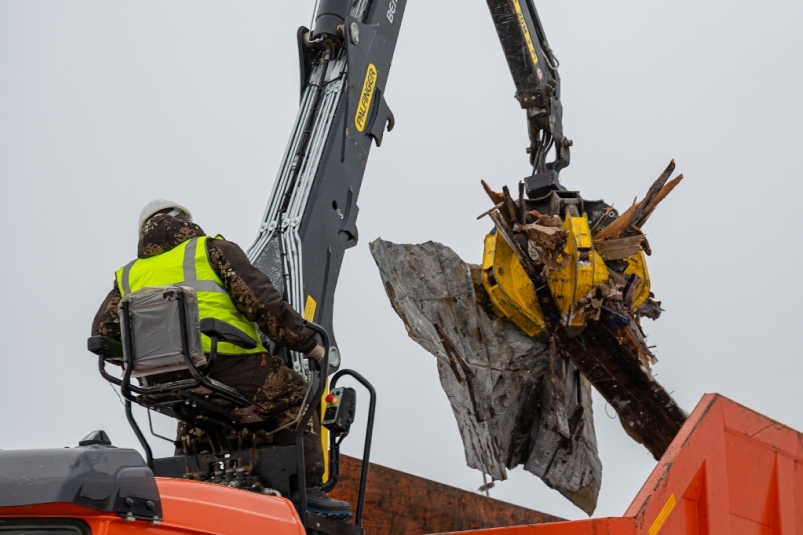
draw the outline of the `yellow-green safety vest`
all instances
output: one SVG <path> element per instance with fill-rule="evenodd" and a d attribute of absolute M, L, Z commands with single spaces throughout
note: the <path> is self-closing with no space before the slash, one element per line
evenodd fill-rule
<path fill-rule="evenodd" d="M 221 354 L 236 355 L 267 352 L 261 342 L 256 324 L 250 321 L 237 310 L 210 263 L 206 245 L 207 236 L 201 236 L 186 241 L 168 251 L 146 259 L 137 259 L 117 270 L 116 280 L 119 291 L 125 296 L 144 287 L 175 285 L 193 288 L 197 293 L 200 319 L 211 318 L 223 321 L 242 331 L 258 343 L 256 348 L 248 350 L 231 343 L 219 341 L 216 350 Z M 211 340 L 207 335 L 201 335 L 204 352 L 211 352 Z"/>

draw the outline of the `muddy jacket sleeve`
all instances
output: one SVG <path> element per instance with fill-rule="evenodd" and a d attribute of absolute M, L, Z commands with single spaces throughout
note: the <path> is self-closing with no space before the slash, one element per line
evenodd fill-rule
<path fill-rule="evenodd" d="M 120 341 L 121 337 L 120 325 L 118 307 L 122 298 L 115 281 L 111 290 L 101 305 L 97 312 L 93 321 L 92 330 L 92 336 L 98 335 L 114 339 Z"/>
<path fill-rule="evenodd" d="M 314 349 L 317 343 L 314 332 L 303 325 L 304 318 L 286 302 L 267 276 L 252 265 L 243 251 L 238 245 L 224 240 L 208 239 L 206 243 L 212 268 L 223 282 L 224 286 L 237 309 L 250 321 L 254 321 L 266 336 L 277 344 L 305 354 Z"/>

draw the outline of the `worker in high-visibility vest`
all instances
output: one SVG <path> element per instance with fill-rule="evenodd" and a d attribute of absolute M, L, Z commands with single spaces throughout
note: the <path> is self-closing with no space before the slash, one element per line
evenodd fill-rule
<path fill-rule="evenodd" d="M 258 347 L 249 351 L 231 343 L 218 342 L 218 355 L 207 374 L 253 400 L 257 413 L 273 430 L 296 419 L 307 386 L 302 376 L 287 366 L 282 358 L 268 354 L 260 339 L 257 328 L 276 344 L 304 354 L 319 361 L 325 350 L 317 343 L 314 331 L 305 326 L 303 317 L 284 300 L 269 278 L 251 264 L 239 246 L 220 237 L 208 237 L 192 218 L 189 210 L 176 203 L 161 199 L 149 203 L 140 214 L 137 259 L 117 270 L 113 288 L 100 307 L 93 322 L 92 334 L 121 340 L 118 306 L 123 296 L 144 287 L 177 284 L 193 287 L 198 295 L 200 318 L 213 317 L 234 326 L 252 338 Z M 311 430 L 304 437 L 308 508 L 322 513 L 342 515 L 351 510 L 347 502 L 332 499 L 320 488 L 324 470 L 322 446 L 317 430 Z M 201 336 L 205 351 L 209 351 L 210 338 Z"/>

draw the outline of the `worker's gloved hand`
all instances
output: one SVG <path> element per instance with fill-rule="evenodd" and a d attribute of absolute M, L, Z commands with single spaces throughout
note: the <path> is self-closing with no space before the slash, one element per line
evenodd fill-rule
<path fill-rule="evenodd" d="M 314 360 L 320 365 L 325 354 L 325 351 L 323 347 L 317 344 L 316 347 L 305 355 L 306 357 Z"/>

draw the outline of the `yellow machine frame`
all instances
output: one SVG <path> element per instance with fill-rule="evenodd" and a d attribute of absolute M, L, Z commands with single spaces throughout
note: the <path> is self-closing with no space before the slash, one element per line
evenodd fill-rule
<path fill-rule="evenodd" d="M 564 227 L 567 233 L 567 242 L 563 254 L 558 260 L 562 267 L 549 273 L 547 283 L 560 315 L 562 325 L 570 329 L 583 329 L 588 315 L 582 310 L 578 310 L 577 303 L 597 287 L 608 282 L 610 275 L 604 260 L 594 248 L 587 215 L 573 215 L 578 212 L 573 209 L 565 216 Z M 496 314 L 514 323 L 529 336 L 535 336 L 545 328 L 544 316 L 538 301 L 534 284 L 511 247 L 499 232 L 489 234 L 485 237 L 482 271 L 482 280 Z M 645 303 L 649 297 L 651 288 L 644 250 L 624 259 L 628 264 L 624 274 L 638 276 L 638 284 L 633 295 L 631 310 L 635 311 Z"/>
<path fill-rule="evenodd" d="M 607 282 L 609 278 L 609 273 L 603 259 L 594 249 L 589 223 L 586 215 L 574 216 L 567 214 L 564 224 L 564 228 L 567 232 L 567 243 L 563 253 L 568 257 L 568 262 L 564 262 L 564 267 L 550 273 L 548 279 L 549 288 L 561 316 L 561 321 L 564 326 L 577 328 L 584 327 L 586 319 L 586 313 L 576 310 L 575 306 L 578 301 L 586 296 L 596 287 Z"/>
<path fill-rule="evenodd" d="M 498 232 L 486 235 L 485 242 L 482 275 L 483 283 L 492 302 L 494 312 L 499 316 L 508 319 L 517 325 L 529 336 L 534 336 L 545 328 L 543 314 L 537 300 L 534 284 L 506 240 Z"/>

